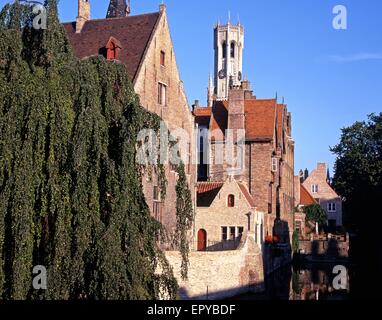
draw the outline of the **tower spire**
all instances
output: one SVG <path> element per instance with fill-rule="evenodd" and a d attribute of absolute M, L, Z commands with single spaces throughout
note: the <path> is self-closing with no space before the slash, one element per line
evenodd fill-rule
<path fill-rule="evenodd" d="M 110 1 L 107 13 L 107 18 L 116 18 L 125 17 L 129 15 L 131 11 L 131 9 L 130 0 L 110 0 Z"/>

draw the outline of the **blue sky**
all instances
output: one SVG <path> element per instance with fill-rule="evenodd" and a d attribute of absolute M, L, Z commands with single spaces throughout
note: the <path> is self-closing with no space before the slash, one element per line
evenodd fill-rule
<path fill-rule="evenodd" d="M 232 22 L 236 23 L 238 15 L 245 28 L 245 41 L 243 73 L 251 81 L 255 94 L 260 98 L 272 98 L 278 91 L 278 98 L 284 96 L 293 117 L 293 135 L 296 141 L 296 172 L 301 168 L 313 169 L 318 161 L 323 161 L 332 166 L 335 158 L 328 149 L 339 141 L 340 129 L 358 120 L 364 120 L 369 113 L 382 111 L 380 100 L 382 89 L 382 0 L 195 0 L 191 1 L 177 0 L 167 0 L 166 2 L 174 45 L 181 76 L 184 82 L 190 105 L 196 98 L 205 104 L 208 73 L 213 71 L 213 26 L 216 21 L 226 22 L 230 10 Z M 332 28 L 333 6 L 345 5 L 348 11 L 348 30 L 336 30 Z M 162 0 L 132 0 L 132 14 L 136 14 L 157 11 Z M 77 0 L 60 0 L 60 17 L 62 21 L 73 21 L 77 13 Z M 92 18 L 104 18 L 109 0 L 91 0 Z M 0 0 L 1 6 L 8 1 Z"/>

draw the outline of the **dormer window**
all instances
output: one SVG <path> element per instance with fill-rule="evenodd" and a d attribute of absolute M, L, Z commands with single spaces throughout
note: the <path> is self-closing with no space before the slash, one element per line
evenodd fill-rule
<path fill-rule="evenodd" d="M 118 60 L 119 58 L 119 54 L 122 47 L 119 41 L 113 37 L 111 37 L 108 42 L 106 46 L 106 59 L 109 60 Z"/>

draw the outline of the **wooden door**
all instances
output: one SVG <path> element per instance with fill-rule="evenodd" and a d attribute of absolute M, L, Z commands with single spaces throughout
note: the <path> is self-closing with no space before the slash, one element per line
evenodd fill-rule
<path fill-rule="evenodd" d="M 201 229 L 198 232 L 198 239 L 197 250 L 200 251 L 206 251 L 207 243 L 207 232 L 205 230 Z"/>

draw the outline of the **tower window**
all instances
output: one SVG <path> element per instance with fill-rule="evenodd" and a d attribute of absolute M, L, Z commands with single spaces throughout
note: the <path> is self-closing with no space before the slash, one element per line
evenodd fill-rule
<path fill-rule="evenodd" d="M 235 44 L 236 43 L 232 42 L 230 48 L 230 52 L 231 58 L 235 58 Z"/>
<path fill-rule="evenodd" d="M 166 52 L 162 51 L 160 53 L 160 65 L 164 67 L 165 65 L 165 53 Z"/>
<path fill-rule="evenodd" d="M 227 43 L 224 41 L 222 45 L 222 53 L 223 59 L 226 59 L 227 55 Z"/>

